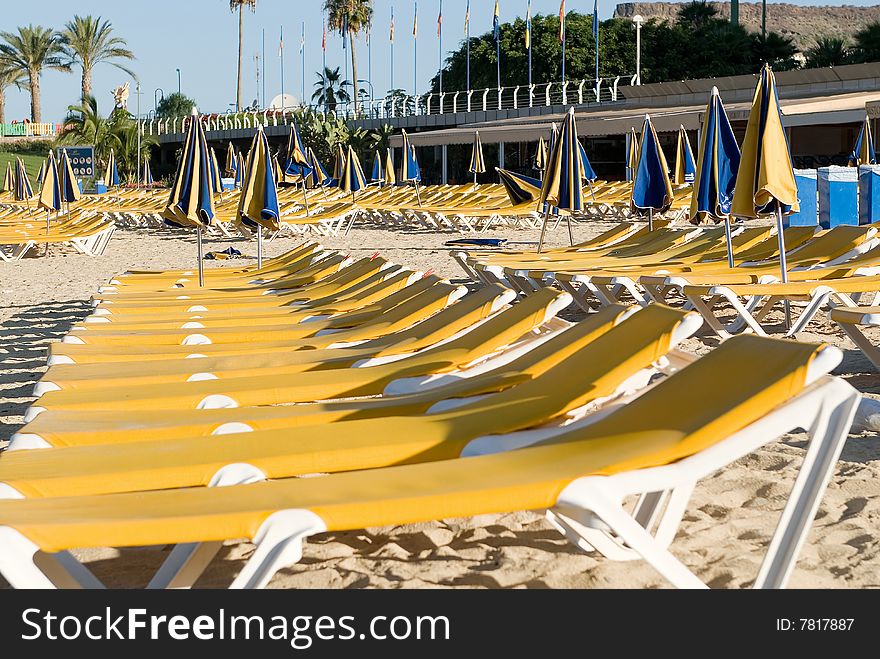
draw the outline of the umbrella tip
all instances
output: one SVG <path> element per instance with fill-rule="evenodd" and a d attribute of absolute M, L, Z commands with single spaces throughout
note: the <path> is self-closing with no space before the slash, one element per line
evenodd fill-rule
<path fill-rule="evenodd" d="M 718 96 L 720 95 L 717 86 L 713 86 L 711 92 L 712 96 Z"/>
<path fill-rule="evenodd" d="M 197 108 L 194 104 L 191 109 L 191 115 L 193 116 L 197 116 L 198 112 Z"/>

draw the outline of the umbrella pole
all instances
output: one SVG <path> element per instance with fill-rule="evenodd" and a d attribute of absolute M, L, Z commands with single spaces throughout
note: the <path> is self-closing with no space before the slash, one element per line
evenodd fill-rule
<path fill-rule="evenodd" d="M 729 268 L 733 269 L 735 267 L 731 234 L 730 220 L 729 216 L 724 218 L 725 230 L 725 234 L 728 258 L 728 264 Z"/>
<path fill-rule="evenodd" d="M 302 185 L 306 215 L 308 217 L 310 214 L 308 201 L 308 197 L 305 180 L 303 178 Z"/>
<path fill-rule="evenodd" d="M 417 194 L 418 204 L 420 208 L 422 204 L 420 193 L 420 190 L 418 182 L 416 182 L 415 185 L 416 190 Z"/>
<path fill-rule="evenodd" d="M 782 280 L 783 284 L 788 282 L 786 251 L 782 210 L 780 206 L 776 211 L 777 219 L 777 231 L 780 256 L 780 265 Z M 791 315 L 790 300 L 784 299 L 785 321 L 785 327 L 786 331 L 791 330 Z"/>
<path fill-rule="evenodd" d="M 258 224 L 257 229 L 257 253 L 258 269 L 262 268 L 263 257 L 262 240 L 262 226 Z"/>
<path fill-rule="evenodd" d="M 197 230 L 197 239 L 198 261 L 199 287 L 204 287 L 204 275 L 203 254 L 202 231 L 201 225 Z"/>
<path fill-rule="evenodd" d="M 474 172 L 474 188 L 478 187 L 477 186 L 477 174 L 478 173 Z"/>
<path fill-rule="evenodd" d="M 574 246 L 573 232 L 572 227 L 571 215 L 570 212 L 567 216 L 567 222 L 568 232 L 570 240 L 570 246 Z"/>
<path fill-rule="evenodd" d="M 648 227 L 650 232 L 653 232 L 653 208 L 649 208 L 648 211 Z"/>
<path fill-rule="evenodd" d="M 549 218 L 549 204 L 545 204 L 545 212 L 542 224 L 542 228 L 538 246 L 537 253 L 540 254 L 542 250 L 544 242 L 546 231 L 547 226 Z"/>
<path fill-rule="evenodd" d="M 595 196 L 593 187 L 592 182 L 591 180 L 588 180 L 588 184 L 590 189 L 592 201 L 595 203 Z"/>
<path fill-rule="evenodd" d="M 47 209 L 46 227 L 46 231 L 47 235 L 50 233 L 50 224 L 51 210 Z"/>

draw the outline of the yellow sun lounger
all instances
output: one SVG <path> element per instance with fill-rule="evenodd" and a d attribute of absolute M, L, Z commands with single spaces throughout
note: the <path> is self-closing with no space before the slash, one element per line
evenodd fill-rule
<path fill-rule="evenodd" d="M 551 439 L 521 448 L 517 435 L 498 436 L 474 447 L 469 457 L 298 479 L 289 479 L 213 488 L 191 488 L 123 494 L 0 501 L 0 572 L 14 587 L 100 586 L 100 582 L 66 551 L 73 548 L 178 545 L 149 585 L 179 587 L 192 585 L 226 539 L 249 538 L 257 547 L 231 586 L 264 587 L 278 570 L 300 560 L 302 540 L 312 534 L 513 511 L 547 509 L 550 521 L 584 550 L 597 549 L 616 558 L 643 558 L 675 586 L 696 587 L 705 585 L 668 550 L 693 484 L 793 428 L 808 427 L 811 438 L 808 452 L 756 580 L 757 587 L 783 587 L 791 573 L 841 449 L 860 396 L 845 382 L 824 376 L 841 358 L 838 350 L 749 336 L 733 339 L 607 416 L 590 424 L 573 425 Z M 622 507 L 626 496 L 672 491 L 662 511 L 656 497 L 632 514 Z"/>

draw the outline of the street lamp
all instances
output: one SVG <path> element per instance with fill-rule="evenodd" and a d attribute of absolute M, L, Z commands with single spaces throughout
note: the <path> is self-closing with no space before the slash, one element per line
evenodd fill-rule
<path fill-rule="evenodd" d="M 644 22 L 644 18 L 640 14 L 636 14 L 631 18 L 636 30 L 636 84 L 641 85 L 640 73 L 641 63 L 641 43 L 640 34 L 642 23 Z"/>
<path fill-rule="evenodd" d="M 181 94 L 181 70 L 182 69 L 178 68 L 176 69 L 178 80 L 178 94 Z"/>
<path fill-rule="evenodd" d="M 366 83 L 370 88 L 370 99 L 373 100 L 375 99 L 374 88 L 372 83 L 368 80 L 362 79 L 358 79 L 358 83 Z"/>
<path fill-rule="evenodd" d="M 158 112 L 158 105 L 164 98 L 164 91 L 161 87 L 154 90 L 154 112 Z"/>

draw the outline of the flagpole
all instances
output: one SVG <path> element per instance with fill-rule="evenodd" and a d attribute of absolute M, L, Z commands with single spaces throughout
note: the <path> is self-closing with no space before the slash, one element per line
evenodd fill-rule
<path fill-rule="evenodd" d="M 279 50 L 280 66 L 280 82 L 281 100 L 282 112 L 285 108 L 284 91 L 284 68 L 283 45 L 283 25 L 280 29 L 281 38 L 280 42 L 281 46 Z"/>
<path fill-rule="evenodd" d="M 304 49 L 305 39 L 305 23 L 303 20 L 302 26 L 300 50 L 301 56 L 301 71 L 302 75 L 301 82 L 301 87 L 302 91 L 301 96 L 301 104 L 305 105 L 305 53 Z"/>
<path fill-rule="evenodd" d="M 466 80 L 467 91 L 470 92 L 471 86 L 470 74 L 471 52 L 470 26 L 469 5 L 469 0 L 466 11 L 466 29 L 467 51 Z"/>
<path fill-rule="evenodd" d="M 367 26 L 367 36 L 368 58 L 368 81 L 370 85 L 371 93 L 371 101 L 374 101 L 374 96 L 372 78 L 372 58 L 371 51 L 372 53 L 371 45 L 372 47 L 371 28 L 371 21 Z"/>
<path fill-rule="evenodd" d="M 391 11 L 391 19 L 390 42 L 390 88 L 391 90 L 395 89 L 394 82 L 394 9 L 392 4 Z"/>
<path fill-rule="evenodd" d="M 418 34 L 417 25 L 417 2 L 414 2 L 414 12 L 413 35 L 413 41 L 414 45 L 413 52 L 414 59 L 413 96 L 417 96 L 417 32 Z"/>
<path fill-rule="evenodd" d="M 531 23 L 531 0 L 529 0 L 528 4 L 526 29 L 528 34 L 528 82 L 530 90 L 532 85 L 532 46 Z M 530 104 L 531 102 L 531 90 L 529 93 Z"/>
<path fill-rule="evenodd" d="M 438 49 L 439 77 L 439 93 L 443 94 L 443 74 L 442 55 L 443 51 L 442 44 L 443 46 L 442 29 L 442 0 L 439 0 L 438 32 L 439 45 Z"/>
<path fill-rule="evenodd" d="M 598 87 L 599 73 L 599 32 L 598 15 L 597 0 L 594 0 L 593 24 L 593 28 L 595 47 L 595 78 Z"/>
<path fill-rule="evenodd" d="M 261 104 L 264 109 L 267 107 L 266 100 L 266 95 L 265 91 L 266 83 L 265 66 L 266 68 L 265 45 L 265 27 L 262 31 L 262 102 Z"/>
<path fill-rule="evenodd" d="M 326 63 L 326 20 L 324 20 L 323 25 L 322 50 L 322 64 L 323 68 L 321 76 L 322 78 L 322 92 L 323 96 L 322 101 L 326 107 L 327 98 L 326 87 L 327 82 L 326 73 L 327 66 Z"/>

